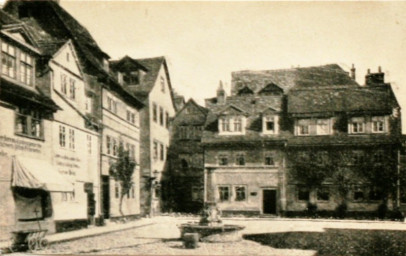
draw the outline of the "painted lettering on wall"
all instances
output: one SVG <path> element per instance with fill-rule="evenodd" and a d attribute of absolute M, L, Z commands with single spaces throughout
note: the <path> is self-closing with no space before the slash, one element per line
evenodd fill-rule
<path fill-rule="evenodd" d="M 79 167 L 81 161 L 79 158 L 75 157 L 71 157 L 64 155 L 56 154 L 55 157 L 55 164 L 58 166 L 65 167 L 69 168 L 69 170 L 63 169 L 65 170 L 59 170 L 59 172 L 66 175 L 70 175 L 74 176 L 76 175 L 76 171 L 71 169 L 80 169 L 80 165 Z"/>
<path fill-rule="evenodd" d="M 1 134 L 0 139 L 0 147 L 8 148 L 16 150 L 31 152 L 37 153 L 41 153 L 42 144 L 38 143 L 30 142 L 15 138 L 9 137 Z"/>

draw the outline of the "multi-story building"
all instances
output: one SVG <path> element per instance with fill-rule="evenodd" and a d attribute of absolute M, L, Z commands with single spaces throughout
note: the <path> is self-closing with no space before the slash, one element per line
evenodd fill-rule
<path fill-rule="evenodd" d="M 55 214 L 52 209 L 56 207 L 55 199 L 65 194 L 72 194 L 73 188 L 71 182 L 58 172 L 56 167 L 52 163 L 52 147 L 53 143 L 52 130 L 54 113 L 61 109 L 52 99 L 46 96 L 37 84 L 38 64 L 40 52 L 32 38 L 21 21 L 17 20 L 0 9 L 0 43 L 1 47 L 0 56 L 0 116 L 1 120 L 0 131 L 0 215 L 0 240 L 8 239 L 10 230 L 38 228 L 38 222 L 42 227 L 48 229 L 50 233 L 55 231 Z"/>
<path fill-rule="evenodd" d="M 111 62 L 112 69 L 116 72 L 118 80 L 122 82 L 125 88 L 130 91 L 146 105 L 140 113 L 141 136 L 140 169 L 141 214 L 153 214 L 161 210 L 161 180 L 163 171 L 166 169 L 167 161 L 167 152 L 169 147 L 170 137 L 170 119 L 175 115 L 175 106 L 173 98 L 172 86 L 170 80 L 168 67 L 164 57 L 160 57 L 144 59 L 133 59 L 127 56 L 120 60 Z"/>
<path fill-rule="evenodd" d="M 172 121 L 171 138 L 171 145 L 168 152 L 169 162 L 169 166 L 167 174 L 170 186 L 168 186 L 168 197 L 172 206 L 172 210 L 178 212 L 198 212 L 203 209 L 204 189 L 204 152 L 201 143 L 202 135 L 208 112 L 207 109 L 199 105 L 191 98 L 177 113 Z"/>
<path fill-rule="evenodd" d="M 351 76 L 337 65 L 265 71 L 242 71 L 232 73 L 232 95 L 228 97 L 220 86 L 216 98 L 206 100 L 206 107 L 210 110 L 202 140 L 205 150 L 205 201 L 217 201 L 223 212 L 254 214 L 281 214 L 285 212 L 306 210 L 310 203 L 316 204 L 319 210 L 333 211 L 344 202 L 350 211 L 375 211 L 379 204 L 389 196 L 395 197 L 388 187 L 380 188 L 374 184 L 374 176 L 366 174 L 365 170 L 369 168 L 388 173 L 385 177 L 391 182 L 396 175 L 396 153 L 399 148 L 400 124 L 400 113 L 399 106 L 389 84 L 384 83 L 384 76 L 382 72 L 366 75 L 366 85 L 360 86 L 355 81 L 355 68 L 351 72 Z"/>
<path fill-rule="evenodd" d="M 140 101 L 122 87 L 114 77 L 110 75 L 108 55 L 102 51 L 86 28 L 60 6 L 57 1 L 7 1 L 3 9 L 13 16 L 21 19 L 28 25 L 33 27 L 33 37 L 37 40 L 37 44 L 47 52 L 51 52 L 61 47 L 69 39 L 75 49 L 84 84 L 85 94 L 85 115 L 88 125 L 99 131 L 100 136 L 99 151 L 102 155 L 98 167 L 101 178 L 100 197 L 100 211 L 106 219 L 112 216 L 117 216 L 118 206 L 116 195 L 120 190 L 116 183 L 111 181 L 108 170 L 111 161 L 115 160 L 117 147 L 122 140 L 124 149 L 128 142 L 129 151 L 134 148 L 134 159 L 139 152 L 136 148 L 139 142 L 139 128 L 136 123 L 135 116 L 142 105 Z M 140 186 L 135 183 L 134 197 L 128 198 L 131 202 L 124 211 L 126 215 L 133 215 L 138 213 L 138 201 L 136 191 Z M 67 91 L 68 98 L 71 93 Z M 113 128 L 119 124 L 119 128 Z M 87 188 L 92 187 L 88 184 Z"/>

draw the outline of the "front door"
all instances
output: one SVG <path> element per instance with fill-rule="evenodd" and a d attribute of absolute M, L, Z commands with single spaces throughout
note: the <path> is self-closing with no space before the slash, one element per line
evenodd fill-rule
<path fill-rule="evenodd" d="M 107 219 L 109 218 L 110 208 L 110 189 L 109 180 L 109 176 L 102 176 L 102 187 L 103 205 L 103 214 L 105 219 Z"/>
<path fill-rule="evenodd" d="M 276 190 L 275 190 L 265 189 L 267 190 L 263 190 L 263 214 L 276 214 L 276 210 L 277 200 Z"/>

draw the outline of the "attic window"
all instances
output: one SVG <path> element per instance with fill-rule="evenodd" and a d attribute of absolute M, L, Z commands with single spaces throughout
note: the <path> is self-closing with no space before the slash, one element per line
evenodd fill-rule
<path fill-rule="evenodd" d="M 263 133 L 266 134 L 277 134 L 279 129 L 278 124 L 278 116 L 276 115 L 269 115 L 263 117 Z"/>
<path fill-rule="evenodd" d="M 160 78 L 161 90 L 164 94 L 165 92 L 165 81 L 163 77 L 161 76 Z"/>
<path fill-rule="evenodd" d="M 237 115 L 239 116 L 224 116 L 219 119 L 219 130 L 220 134 L 232 135 L 233 134 L 243 134 L 245 131 L 244 127 L 245 121 L 245 120 L 244 116 L 243 116 Z"/>
<path fill-rule="evenodd" d="M 66 59 L 68 63 L 70 60 L 70 54 L 68 53 L 66 53 Z"/>

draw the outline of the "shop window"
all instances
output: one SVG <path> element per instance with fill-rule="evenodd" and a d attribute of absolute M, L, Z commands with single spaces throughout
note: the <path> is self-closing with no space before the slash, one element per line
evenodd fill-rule
<path fill-rule="evenodd" d="M 23 52 L 21 52 L 20 55 L 20 81 L 25 84 L 31 86 L 33 85 L 33 60 L 31 56 Z"/>
<path fill-rule="evenodd" d="M 320 201 L 329 201 L 330 197 L 330 191 L 328 187 L 322 187 L 324 188 L 319 188 L 317 191 L 317 200 Z"/>
<path fill-rule="evenodd" d="M 156 103 L 153 103 L 153 121 L 156 122 L 157 122 L 158 110 Z"/>
<path fill-rule="evenodd" d="M 76 92 L 75 84 L 75 80 L 73 79 L 69 79 L 69 85 L 70 83 L 69 92 L 69 97 L 73 100 L 75 100 L 76 96 L 75 92 Z"/>
<path fill-rule="evenodd" d="M 228 164 L 228 157 L 225 155 L 219 155 L 218 159 L 219 161 L 219 165 L 222 166 L 227 166 Z"/>
<path fill-rule="evenodd" d="M 65 148 L 66 146 L 66 131 L 65 126 L 60 125 L 59 128 L 59 143 L 60 147 Z"/>
<path fill-rule="evenodd" d="M 236 165 L 243 166 L 245 165 L 245 158 L 244 154 L 237 154 L 236 157 Z"/>
<path fill-rule="evenodd" d="M 162 107 L 159 107 L 159 124 L 162 126 L 164 126 L 164 111 Z"/>
<path fill-rule="evenodd" d="M 245 201 L 246 199 L 246 187 L 244 186 L 235 186 L 235 201 Z"/>
<path fill-rule="evenodd" d="M 43 136 L 43 132 L 42 119 L 40 114 L 39 111 L 33 110 L 31 110 L 27 108 L 18 108 L 16 114 L 16 125 L 15 132 L 18 134 L 29 136 L 35 138 L 42 138 Z"/>
<path fill-rule="evenodd" d="M 219 186 L 218 188 L 219 194 L 219 198 L 220 202 L 229 201 L 230 194 L 229 187 L 230 186 Z"/>
<path fill-rule="evenodd" d="M 269 156 L 265 156 L 265 165 L 270 166 L 274 166 L 275 164 L 273 156 L 267 155 Z"/>
<path fill-rule="evenodd" d="M 309 201 L 310 195 L 309 189 L 305 187 L 299 186 L 298 189 L 298 200 L 301 201 Z"/>
<path fill-rule="evenodd" d="M 1 53 L 2 74 L 3 74 L 9 77 L 14 78 L 16 77 L 16 48 L 4 42 L 2 42 L 1 47 Z"/>

